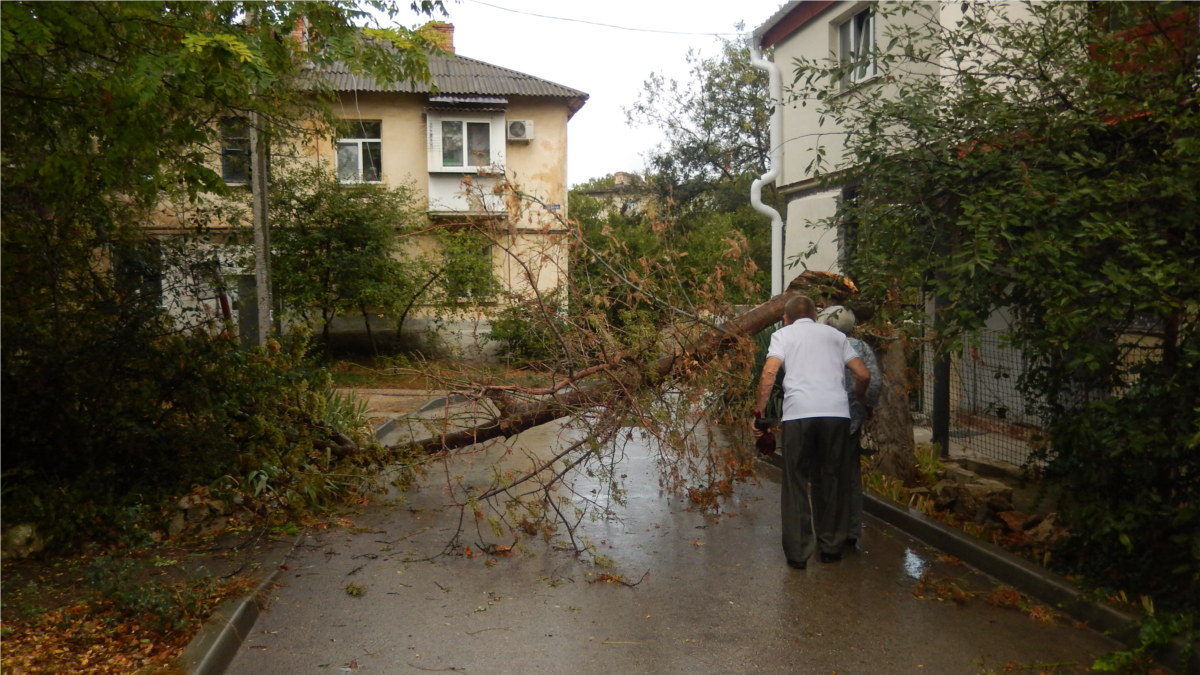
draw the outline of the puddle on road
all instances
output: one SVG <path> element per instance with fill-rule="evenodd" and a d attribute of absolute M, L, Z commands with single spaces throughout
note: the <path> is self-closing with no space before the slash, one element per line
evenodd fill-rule
<path fill-rule="evenodd" d="M 906 548 L 905 550 L 904 567 L 906 572 L 911 578 L 919 580 L 924 570 L 928 563 L 915 553 L 912 549 Z"/>

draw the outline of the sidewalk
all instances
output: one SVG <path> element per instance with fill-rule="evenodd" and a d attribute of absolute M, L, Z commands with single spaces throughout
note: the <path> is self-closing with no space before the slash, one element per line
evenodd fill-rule
<path fill-rule="evenodd" d="M 627 447 L 627 507 L 614 507 L 616 516 L 583 525 L 588 535 L 617 565 L 603 570 L 534 539 L 527 542 L 533 557 L 448 557 L 429 562 L 403 562 L 437 553 L 458 524 L 458 509 L 447 508 L 438 476 L 431 476 L 398 507 L 374 506 L 353 518 L 353 529 L 317 532 L 302 543 L 271 603 L 228 672 L 242 674 L 359 672 L 414 673 L 425 671 L 484 673 L 701 673 L 976 674 L 1003 670 L 1005 664 L 1073 663 L 1054 672 L 1083 672 L 1096 656 L 1119 647 L 1116 642 L 1087 629 L 1036 623 L 1020 611 L 991 607 L 983 597 L 996 583 L 980 574 L 938 559 L 939 554 L 871 517 L 859 549 L 832 566 L 813 561 L 805 572 L 786 567 L 779 544 L 778 483 L 769 476 L 759 485 L 742 486 L 718 517 L 689 512 L 683 499 L 660 491 L 656 468 L 644 445 L 634 441 Z M 477 483 L 496 466 L 520 470 L 525 452 L 547 454 L 572 435 L 555 423 L 522 434 L 510 457 L 500 451 L 456 461 L 447 471 Z M 962 605 L 928 590 L 915 598 L 919 577 L 948 578 L 973 596 Z M 601 573 L 622 574 L 633 582 L 650 575 L 634 589 L 611 583 L 588 583 Z M 468 515 L 464 542 L 474 548 L 484 541 Z M 352 597 L 343 590 L 352 582 L 366 589 L 362 597 Z"/>

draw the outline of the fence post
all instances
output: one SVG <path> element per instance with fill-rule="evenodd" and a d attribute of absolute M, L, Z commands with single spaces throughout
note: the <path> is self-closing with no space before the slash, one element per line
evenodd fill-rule
<path fill-rule="evenodd" d="M 939 445 L 941 459 L 949 459 L 950 399 L 950 357 L 949 353 L 939 349 L 935 354 L 933 369 L 933 380 L 932 441 Z"/>

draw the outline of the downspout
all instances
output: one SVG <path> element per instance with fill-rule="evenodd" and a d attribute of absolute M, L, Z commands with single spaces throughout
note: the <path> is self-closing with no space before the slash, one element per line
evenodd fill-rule
<path fill-rule="evenodd" d="M 773 106 L 769 130 L 770 156 L 768 171 L 760 177 L 754 180 L 751 187 L 751 203 L 754 209 L 761 214 L 771 218 L 771 296 L 777 296 L 783 292 L 784 257 L 783 252 L 783 221 L 780 212 L 762 202 L 762 187 L 776 180 L 781 170 L 782 134 L 782 85 L 780 72 L 776 64 L 762 57 L 755 34 L 749 33 L 748 38 L 752 66 L 768 71 L 770 100 Z"/>

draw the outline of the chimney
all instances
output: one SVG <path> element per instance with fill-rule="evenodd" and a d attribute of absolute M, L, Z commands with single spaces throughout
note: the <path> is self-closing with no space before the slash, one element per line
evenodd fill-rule
<path fill-rule="evenodd" d="M 451 54 L 455 54 L 454 40 L 453 42 L 454 28 L 453 24 L 444 22 L 432 21 L 423 26 L 421 32 L 439 47 Z"/>
<path fill-rule="evenodd" d="M 306 16 L 296 19 L 294 27 L 290 35 L 291 39 L 296 42 L 300 49 L 304 51 L 308 51 L 309 41 L 309 25 Z"/>

